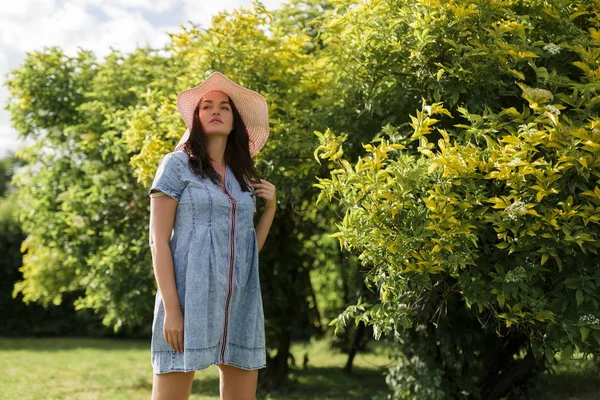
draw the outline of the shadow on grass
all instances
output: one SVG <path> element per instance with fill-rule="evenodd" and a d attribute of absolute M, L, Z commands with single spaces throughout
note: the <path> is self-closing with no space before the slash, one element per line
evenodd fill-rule
<path fill-rule="evenodd" d="M 352 375 L 345 374 L 342 369 L 333 367 L 327 368 L 312 367 L 306 370 L 291 370 L 290 379 L 279 389 L 269 391 L 259 388 L 257 392 L 257 399 L 276 399 L 280 400 L 297 399 L 370 399 L 373 395 L 386 393 L 386 385 L 384 381 L 383 371 L 379 372 L 366 369 L 356 368 Z M 219 397 L 219 377 L 200 377 L 196 374 L 192 388 L 192 394 L 206 396 Z M 149 380 L 139 379 L 130 385 L 120 386 L 120 389 L 131 389 L 151 392 L 153 386 Z"/>
<path fill-rule="evenodd" d="M 539 378 L 528 392 L 526 398 L 530 400 L 541 399 L 540 394 L 544 395 L 543 399 L 548 400 L 598 400 L 600 397 L 600 381 L 596 374 L 583 374 L 575 372 L 568 372 L 564 371 L 559 374 L 551 375 L 544 375 Z"/>
<path fill-rule="evenodd" d="M 206 378 L 204 377 L 200 379 L 195 378 L 193 383 L 192 390 L 192 394 L 200 394 L 208 396 L 219 397 L 219 377 L 211 378 Z"/>
<path fill-rule="evenodd" d="M 291 369 L 290 378 L 280 389 L 270 391 L 260 390 L 257 394 L 258 399 L 272 398 L 281 399 L 346 399 L 350 398 L 357 399 L 369 399 L 376 394 L 382 394 L 387 392 L 384 375 L 385 369 L 379 371 L 355 367 L 352 374 L 346 374 L 341 367 L 310 367 L 305 370 Z"/>
<path fill-rule="evenodd" d="M 192 387 L 191 394 L 198 394 L 207 396 L 218 397 L 219 395 L 219 377 L 208 377 L 195 375 Z M 150 392 L 152 391 L 152 382 L 144 378 L 139 378 L 136 382 L 129 385 L 121 385 L 118 389 L 127 389 L 140 390 Z"/>
<path fill-rule="evenodd" d="M 22 350 L 41 351 L 47 352 L 52 351 L 56 351 L 75 350 L 79 348 L 91 349 L 114 350 L 126 350 L 131 349 L 142 350 L 146 349 L 150 350 L 150 339 L 147 341 L 136 339 L 110 338 L 91 338 L 69 337 L 31 338 L 22 338 L 0 337 L 0 351 L 9 351 L 13 350 L 18 351 Z"/>

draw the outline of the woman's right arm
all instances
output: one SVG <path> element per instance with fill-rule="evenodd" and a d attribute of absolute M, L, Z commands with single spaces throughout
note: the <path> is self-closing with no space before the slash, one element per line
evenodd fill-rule
<path fill-rule="evenodd" d="M 168 196 L 159 196 L 157 197 L 151 197 L 149 244 L 151 249 L 154 273 L 161 296 L 166 310 L 179 309 L 180 305 L 178 295 L 176 289 L 173 260 L 169 244 L 172 232 L 177 204 L 176 200 Z"/>
<path fill-rule="evenodd" d="M 164 306 L 165 312 L 165 319 L 164 330 L 165 340 L 177 351 L 183 351 L 183 319 L 180 306 L 180 302 L 176 286 L 172 253 L 169 245 L 171 237 L 177 205 L 177 200 L 165 195 L 163 196 L 151 197 L 150 206 L 150 222 L 149 243 L 152 255 L 154 273 Z"/>

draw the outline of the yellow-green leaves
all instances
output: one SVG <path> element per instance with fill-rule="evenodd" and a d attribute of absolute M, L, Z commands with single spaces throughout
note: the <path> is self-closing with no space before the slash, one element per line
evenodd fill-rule
<path fill-rule="evenodd" d="M 593 189 L 595 190 L 590 190 L 584 191 L 581 193 L 582 195 L 587 196 L 600 200 L 600 187 L 597 186 Z"/>
<path fill-rule="evenodd" d="M 440 121 L 431 117 L 434 115 L 443 114 L 452 117 L 449 111 L 442 106 L 442 103 L 435 103 L 428 105 L 425 99 L 422 99 L 422 109 L 416 111 L 416 117 L 410 115 L 411 121 L 410 125 L 414 130 L 411 138 L 418 138 L 422 136 L 427 135 L 432 131 L 431 127 Z"/>
<path fill-rule="evenodd" d="M 320 145 L 315 149 L 314 154 L 314 158 L 319 162 L 320 162 L 319 158 L 324 159 L 328 159 L 332 161 L 338 160 L 343 154 L 343 149 L 341 145 L 347 139 L 347 135 L 336 136 L 329 128 L 323 133 L 316 131 L 314 133 L 320 140 Z"/>

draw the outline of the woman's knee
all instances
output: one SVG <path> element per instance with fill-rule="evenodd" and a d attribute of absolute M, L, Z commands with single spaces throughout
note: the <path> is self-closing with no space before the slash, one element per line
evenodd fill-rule
<path fill-rule="evenodd" d="M 256 395 L 256 391 L 258 376 L 258 370 L 245 370 L 229 365 L 219 364 L 220 392 L 221 396 L 221 400 L 254 400 Z"/>
<path fill-rule="evenodd" d="M 154 374 L 153 379 L 152 400 L 188 400 L 191 392 L 195 371 L 190 371 L 188 372 L 173 372 L 162 374 Z"/>

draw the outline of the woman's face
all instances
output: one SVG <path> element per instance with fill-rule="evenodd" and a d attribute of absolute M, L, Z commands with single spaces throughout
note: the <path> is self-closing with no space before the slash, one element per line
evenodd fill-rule
<path fill-rule="evenodd" d="M 199 117 L 203 130 L 207 135 L 218 134 L 229 135 L 233 128 L 233 112 L 227 95 L 221 91 L 213 90 L 204 95 L 199 108 Z"/>

